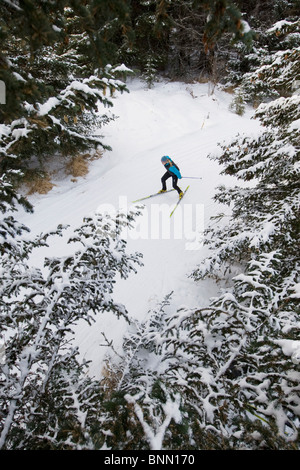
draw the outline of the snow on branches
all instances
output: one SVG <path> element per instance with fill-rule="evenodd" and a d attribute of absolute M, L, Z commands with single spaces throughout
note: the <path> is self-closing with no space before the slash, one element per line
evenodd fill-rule
<path fill-rule="evenodd" d="M 114 105 L 108 95 L 108 91 L 112 97 L 115 91 L 123 92 L 126 88 L 124 83 L 113 75 L 122 73 L 108 64 L 105 69 L 98 72 L 88 78 L 72 80 L 54 96 L 50 96 L 43 101 L 32 104 L 24 101 L 23 106 L 24 116 L 0 127 L 1 139 L 0 152 L 3 168 L 26 166 L 30 160 L 38 159 L 42 161 L 44 156 L 51 154 L 60 153 L 64 155 L 70 155 L 94 147 L 111 148 L 102 142 L 102 138 L 98 130 L 104 125 L 116 117 L 112 114 L 100 112 Z"/>
<path fill-rule="evenodd" d="M 81 319 L 91 322 L 97 315 L 109 310 L 129 321 L 126 307 L 113 301 L 112 295 L 116 276 L 119 272 L 124 279 L 140 264 L 140 254 L 126 254 L 126 241 L 122 239 L 122 230 L 129 225 L 137 213 L 117 214 L 115 219 L 108 219 L 99 214 L 89 218 L 77 229 L 69 242 L 75 244 L 74 254 L 59 258 L 45 259 L 43 270 L 30 266 L 27 259 L 31 249 L 45 245 L 48 234 L 43 234 L 35 240 L 23 242 L 23 231 L 27 229 L 14 224 L 14 234 L 10 233 L 12 228 L 8 227 L 4 240 L 9 237 L 14 239 L 13 249 L 9 247 L 2 252 L 1 263 L 0 292 L 1 344 L 5 344 L 5 358 L 0 365 L 0 380 L 1 426 L 0 445 L 1 449 L 82 448 L 90 448 L 92 437 L 88 426 L 98 418 L 94 414 L 101 394 L 99 382 L 93 380 L 86 375 L 87 365 L 79 363 L 77 348 L 72 347 L 73 326 Z M 58 227 L 54 234 L 62 236 L 64 227 Z M 8 226 L 5 220 L 1 225 L 1 233 Z"/>
<path fill-rule="evenodd" d="M 299 443 L 300 402 L 299 397 L 300 375 L 297 366 L 298 337 L 300 324 L 296 293 L 299 283 L 299 246 L 298 242 L 299 224 L 299 140 L 300 96 L 294 95 L 287 98 L 281 97 L 267 104 L 261 104 L 255 113 L 265 127 L 257 137 L 238 136 L 231 145 L 222 147 L 222 155 L 217 158 L 224 168 L 223 173 L 232 175 L 251 184 L 231 188 L 219 187 L 215 199 L 232 207 L 232 216 L 229 222 L 218 228 L 213 224 L 206 234 L 211 254 L 192 274 L 197 281 L 207 276 L 225 277 L 230 287 L 223 288 L 220 296 L 212 300 L 210 307 L 214 310 L 209 319 L 209 329 L 216 342 L 212 352 L 223 375 L 231 379 L 229 395 L 239 411 L 245 431 L 241 432 L 242 437 L 248 427 L 259 430 L 259 448 L 284 448 L 290 442 Z M 248 438 L 243 443 L 253 448 Z M 232 278 L 228 275 L 233 270 Z"/>
<path fill-rule="evenodd" d="M 282 21 L 277 23 L 262 35 L 259 41 L 253 47 L 247 58 L 252 69 L 242 77 L 240 90 L 246 102 L 261 102 L 268 97 L 274 99 L 282 96 L 290 96 L 296 88 L 299 88 L 300 66 L 300 20 L 292 22 Z"/>

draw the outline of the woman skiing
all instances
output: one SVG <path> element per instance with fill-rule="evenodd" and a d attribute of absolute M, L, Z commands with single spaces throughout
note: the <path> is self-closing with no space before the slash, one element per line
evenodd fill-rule
<path fill-rule="evenodd" d="M 162 190 L 159 191 L 159 193 L 162 193 L 166 191 L 166 180 L 171 177 L 172 177 L 173 188 L 178 192 L 180 200 L 181 199 L 183 195 L 183 191 L 179 188 L 177 184 L 178 180 L 182 178 L 180 171 L 178 167 L 172 160 L 169 156 L 163 156 L 161 159 L 162 164 L 163 164 L 167 171 L 166 172 L 161 179 L 162 185 Z"/>

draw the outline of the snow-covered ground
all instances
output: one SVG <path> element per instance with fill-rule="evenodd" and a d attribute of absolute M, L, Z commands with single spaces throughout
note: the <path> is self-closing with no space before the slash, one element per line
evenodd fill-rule
<path fill-rule="evenodd" d="M 222 183 L 232 185 L 236 183 L 233 179 L 220 175 L 221 167 L 206 157 L 210 154 L 220 153 L 218 143 L 231 140 L 238 133 L 258 133 L 259 123 L 251 118 L 254 112 L 248 108 L 242 118 L 229 110 L 232 96 L 209 84 L 159 83 L 149 90 L 142 81 L 135 79 L 128 83 L 130 94 L 116 95 L 112 113 L 120 117 L 99 131 L 105 142 L 113 148 L 112 152 L 106 152 L 102 158 L 91 162 L 89 174 L 74 183 L 69 176 L 55 181 L 56 185 L 46 196 L 34 195 L 29 197 L 35 208 L 34 214 L 19 213 L 18 220 L 26 224 L 34 234 L 54 229 L 61 223 L 70 225 L 63 238 L 54 237 L 48 249 L 39 249 L 33 256 L 32 262 L 41 266 L 43 256 L 64 255 L 70 248 L 65 244 L 73 229 L 81 224 L 83 218 L 98 211 L 114 212 L 121 208 L 130 208 L 134 200 L 162 189 L 160 179 L 164 172 L 160 159 L 164 155 L 168 155 L 178 164 L 183 177 L 198 177 L 203 179 L 184 178 L 178 182 L 182 189 L 191 186 L 171 219 L 169 214 L 177 200 L 177 192 L 172 192 L 144 201 L 143 213 L 136 222 L 135 230 L 128 232 L 128 251 L 137 251 L 143 253 L 143 266 L 127 280 L 117 280 L 114 295 L 115 300 L 125 305 L 130 316 L 140 321 L 146 319 L 149 311 L 162 301 L 167 294 L 174 291 L 170 308 L 176 309 L 182 305 L 190 307 L 205 306 L 217 290 L 213 280 L 196 284 L 188 275 L 207 254 L 207 249 L 201 245 L 201 235 L 211 216 L 220 212 L 229 211 L 228 207 L 218 207 L 212 200 L 216 186 Z M 80 349 L 82 356 L 91 361 L 90 372 L 96 377 L 100 375 L 107 350 L 101 332 L 105 333 L 107 339 L 113 340 L 116 350 L 121 351 L 122 338 L 127 325 L 110 314 L 100 316 L 91 327 L 83 321 L 75 328 L 75 340 Z"/>

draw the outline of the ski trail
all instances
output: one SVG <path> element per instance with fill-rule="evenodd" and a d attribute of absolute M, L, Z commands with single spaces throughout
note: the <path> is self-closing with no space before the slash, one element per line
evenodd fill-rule
<path fill-rule="evenodd" d="M 250 112 L 243 117 L 237 116 L 228 110 L 231 98 L 228 94 L 216 90 L 214 97 L 208 95 L 208 86 L 202 84 L 160 83 L 148 91 L 139 80 L 129 82 L 130 94 L 118 95 L 114 102 L 114 114 L 120 117 L 100 130 L 105 142 L 112 146 L 113 151 L 104 153 L 103 158 L 91 162 L 89 174 L 74 184 L 69 177 L 59 181 L 48 195 L 28 197 L 35 207 L 35 214 L 20 213 L 19 220 L 29 227 L 33 234 L 55 229 L 59 223 L 71 225 L 64 237 L 54 237 L 49 247 L 33 253 L 32 260 L 35 265 L 41 265 L 43 256 L 62 256 L 72 249 L 66 242 L 74 229 L 81 224 L 83 217 L 107 210 L 117 211 L 122 207 L 129 209 L 137 205 L 143 205 L 142 215 L 136 220 L 136 229 L 128 233 L 128 252 L 142 252 L 144 266 L 126 280 L 117 279 L 113 299 L 125 305 L 131 317 L 142 322 L 164 297 L 173 291 L 170 308 L 175 311 L 179 306 L 197 307 L 206 305 L 210 297 L 215 294 L 216 288 L 212 280 L 196 285 L 188 275 L 207 254 L 207 249 L 201 245 L 201 236 L 194 249 L 190 249 L 191 232 L 194 237 L 206 228 L 210 217 L 219 212 L 220 208 L 212 199 L 218 184 L 234 184 L 232 179 L 220 175 L 221 168 L 216 162 L 208 159 L 208 155 L 220 152 L 217 143 L 225 140 L 230 141 L 239 132 L 258 131 L 258 123 L 252 121 Z M 75 331 L 75 342 L 79 346 L 82 356 L 91 361 L 90 373 L 99 377 L 108 350 L 103 345 L 102 331 L 113 341 L 117 351 L 121 352 L 122 338 L 128 326 L 108 312 L 90 326 L 81 321 Z M 179 186 L 183 189 L 190 185 L 189 189 L 171 219 L 168 215 L 179 197 L 175 191 L 132 205 L 134 200 L 161 190 L 161 178 L 164 172 L 160 160 L 162 155 L 169 155 L 177 163 L 183 176 L 199 176 L 201 180 L 179 179 Z M 167 185 L 170 190 L 171 184 L 169 179 Z"/>

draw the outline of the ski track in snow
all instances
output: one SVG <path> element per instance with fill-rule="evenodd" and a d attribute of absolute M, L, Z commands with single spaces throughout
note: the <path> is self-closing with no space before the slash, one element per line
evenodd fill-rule
<path fill-rule="evenodd" d="M 70 225 L 63 238 L 54 236 L 48 248 L 36 250 L 31 262 L 42 267 L 44 256 L 63 256 L 72 248 L 65 244 L 73 229 L 80 225 L 84 217 L 103 210 L 107 205 L 118 210 L 121 203 L 131 207 L 132 201 L 162 189 L 160 179 L 164 171 L 159 159 L 164 155 L 168 155 L 177 163 L 183 176 L 197 176 L 203 179 L 181 179 L 178 184 L 183 189 L 190 187 L 170 221 L 168 214 L 177 200 L 177 192 L 172 192 L 144 201 L 143 215 L 137 220 L 137 229 L 128 236 L 128 252 L 142 252 L 144 267 L 138 267 L 138 274 L 133 274 L 126 280 L 118 280 L 114 293 L 115 300 L 125 305 L 130 315 L 141 322 L 172 290 L 171 308 L 175 310 L 180 306 L 199 307 L 207 305 L 210 297 L 216 294 L 216 286 L 211 280 L 196 284 L 188 275 L 207 254 L 207 249 L 199 243 L 196 249 L 188 249 L 187 226 L 193 231 L 203 229 L 202 214 L 205 228 L 211 216 L 220 212 L 229 212 L 227 207 L 219 207 L 212 200 L 217 185 L 222 184 L 232 185 L 237 183 L 234 179 L 220 175 L 221 167 L 206 157 L 210 154 L 220 153 L 219 142 L 229 142 L 239 133 L 258 133 L 260 124 L 252 119 L 253 111 L 249 108 L 243 118 L 228 110 L 233 96 L 216 89 L 210 94 L 210 84 L 157 83 L 151 90 L 146 89 L 145 84 L 136 79 L 128 83 L 129 92 L 115 97 L 112 113 L 119 117 L 99 131 L 105 142 L 113 148 L 112 152 L 106 152 L 101 159 L 91 162 L 89 174 L 75 183 L 71 182 L 71 177 L 55 181 L 56 185 L 46 196 L 29 196 L 35 210 L 34 214 L 20 213 L 18 219 L 29 227 L 34 235 L 53 229 L 60 223 Z M 99 378 L 108 349 L 103 346 L 102 330 L 109 340 L 113 339 L 115 349 L 121 353 L 122 338 L 127 326 L 125 322 L 108 313 L 96 319 L 95 323 L 90 326 L 85 322 L 80 322 L 75 330 L 75 343 L 79 345 L 82 356 L 91 361 L 90 374 Z M 169 229 L 171 236 L 167 238 L 163 232 L 164 222 Z M 155 229 L 161 229 L 160 238 L 152 239 Z M 156 210 L 161 211 L 160 220 L 155 216 Z M 168 179 L 168 189 L 172 185 Z"/>

